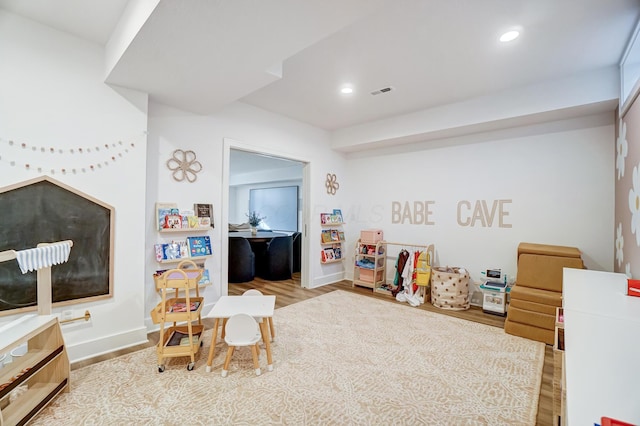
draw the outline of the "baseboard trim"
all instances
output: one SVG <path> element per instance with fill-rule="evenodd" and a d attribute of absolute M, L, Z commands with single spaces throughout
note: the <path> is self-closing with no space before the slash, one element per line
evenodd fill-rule
<path fill-rule="evenodd" d="M 89 340 L 74 344 L 66 345 L 70 363 L 78 362 L 138 345 L 145 344 L 148 342 L 147 335 L 147 330 L 144 326 L 130 330 L 97 339 Z"/>
<path fill-rule="evenodd" d="M 310 288 L 315 288 L 330 284 L 334 284 L 339 282 L 345 279 L 345 273 L 346 272 L 343 271 L 336 273 L 322 276 L 314 280 Z"/>

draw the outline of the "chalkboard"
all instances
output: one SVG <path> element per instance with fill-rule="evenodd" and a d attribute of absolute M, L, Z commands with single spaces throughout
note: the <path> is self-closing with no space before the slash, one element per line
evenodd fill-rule
<path fill-rule="evenodd" d="M 17 251 L 36 247 L 38 243 L 72 240 L 73 244 L 67 263 L 51 266 L 52 288 L 52 300 L 54 305 L 91 300 L 97 298 L 112 296 L 112 282 L 113 208 L 48 177 L 42 177 L 0 190 L 0 251 L 9 250 Z M 16 259 L 0 263 L 0 315 L 14 314 L 19 310 L 36 310 L 37 298 L 36 291 L 37 275 L 35 271 L 22 274 Z"/>

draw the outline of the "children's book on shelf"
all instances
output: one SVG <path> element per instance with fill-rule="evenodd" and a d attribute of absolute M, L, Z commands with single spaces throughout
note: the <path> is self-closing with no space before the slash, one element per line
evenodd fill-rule
<path fill-rule="evenodd" d="M 167 228 L 167 222 L 166 217 L 170 215 L 178 215 L 179 211 L 175 203 L 156 203 L 156 218 L 158 226 L 158 230 L 165 229 Z"/>
<path fill-rule="evenodd" d="M 179 259 L 183 258 L 188 257 L 188 253 L 186 243 L 182 242 L 171 242 L 173 243 L 159 244 L 155 244 L 154 248 L 155 252 L 156 261 L 160 262 L 161 261 L 166 260 Z"/>
<path fill-rule="evenodd" d="M 164 346 L 179 346 L 177 345 L 185 346 L 189 346 L 189 335 L 185 333 L 182 333 L 178 331 L 174 331 Z M 199 335 L 192 335 L 192 340 L 194 344 L 198 342 Z"/>
<path fill-rule="evenodd" d="M 345 241 L 345 235 L 344 231 L 339 231 L 338 233 L 339 237 L 339 241 Z"/>
<path fill-rule="evenodd" d="M 324 251 L 326 261 L 331 261 L 335 259 L 335 254 L 333 248 L 325 248 Z"/>
<path fill-rule="evenodd" d="M 330 231 L 331 241 L 340 241 L 339 236 L 338 230 L 333 229 L 333 230 Z"/>
<path fill-rule="evenodd" d="M 341 245 L 339 244 L 334 244 L 333 246 L 333 250 L 335 259 L 341 259 Z"/>
<path fill-rule="evenodd" d="M 175 313 L 180 312 L 187 312 L 187 304 L 184 302 L 175 302 L 170 306 L 168 311 L 171 312 Z M 196 311 L 200 305 L 200 301 L 195 301 L 190 303 L 190 311 Z"/>
<path fill-rule="evenodd" d="M 328 262 L 336 260 L 341 260 L 342 258 L 341 244 L 334 244 L 330 247 L 324 248 L 321 252 L 321 258 L 322 262 Z"/>
<path fill-rule="evenodd" d="M 189 217 L 191 217 L 195 216 L 195 214 L 193 210 L 180 210 L 181 222 L 181 228 L 189 228 Z"/>
<path fill-rule="evenodd" d="M 334 213 L 322 213 L 320 214 L 321 222 L 322 225 L 339 224 L 343 223 L 342 213 L 338 210 L 334 210 Z"/>
<path fill-rule="evenodd" d="M 200 223 L 202 227 L 204 222 L 209 226 L 214 227 L 213 205 L 211 204 L 196 203 L 194 206 L 195 215 L 200 218 Z"/>
<path fill-rule="evenodd" d="M 158 212 L 158 221 L 159 221 L 158 225 L 158 229 L 165 229 L 166 219 L 166 217 L 170 215 L 172 210 L 168 209 L 159 209 Z"/>
<path fill-rule="evenodd" d="M 167 270 L 168 269 L 165 269 L 161 270 L 156 270 L 156 271 L 153 275 L 154 278 L 162 276 Z"/>
<path fill-rule="evenodd" d="M 165 215 L 165 220 L 164 229 L 178 229 L 182 228 L 182 217 L 178 214 L 174 214 L 172 213 L 166 216 Z"/>
<path fill-rule="evenodd" d="M 187 244 L 186 241 L 181 241 L 180 243 L 179 241 L 180 251 L 180 256 L 181 258 L 185 258 L 189 257 L 189 249 Z"/>
<path fill-rule="evenodd" d="M 196 216 L 188 216 L 187 219 L 188 227 L 191 228 L 199 228 L 200 226 L 200 222 L 198 217 Z"/>
<path fill-rule="evenodd" d="M 189 337 L 187 336 L 188 337 L 183 337 L 180 341 L 180 346 L 189 346 L 190 342 L 189 341 Z M 193 337 L 192 335 L 192 344 L 194 344 L 194 345 L 199 343 L 199 337 L 198 335 L 194 335 Z"/>
<path fill-rule="evenodd" d="M 166 244 L 162 244 L 162 250 L 163 256 L 162 260 L 166 260 L 179 259 L 183 257 L 182 255 L 183 251 L 180 244 L 175 242 Z"/>
<path fill-rule="evenodd" d="M 164 257 L 164 253 L 163 244 L 155 244 L 154 249 L 155 249 L 155 253 L 156 261 L 161 262 L 159 261 L 165 260 Z"/>
<path fill-rule="evenodd" d="M 199 236 L 195 237 L 188 237 L 187 241 L 189 248 L 189 252 L 191 257 L 204 256 L 212 254 L 212 250 L 209 236 Z"/>
<path fill-rule="evenodd" d="M 211 284 L 210 274 L 208 269 L 204 269 L 200 280 L 198 283 L 198 285 L 207 285 Z"/>
<path fill-rule="evenodd" d="M 323 230 L 321 236 L 322 234 L 322 243 L 330 243 L 331 241 L 331 231 L 329 230 Z"/>

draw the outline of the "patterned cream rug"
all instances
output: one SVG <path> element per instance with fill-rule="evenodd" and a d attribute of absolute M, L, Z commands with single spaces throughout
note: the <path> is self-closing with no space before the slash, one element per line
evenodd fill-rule
<path fill-rule="evenodd" d="M 212 373 L 205 373 L 205 367 L 211 335 L 208 329 L 194 371 L 187 371 L 188 358 L 167 359 L 165 372 L 158 373 L 154 347 L 72 371 L 70 392 L 61 395 L 34 419 L 32 425 L 237 425 L 285 424 L 290 425 L 535 425 L 544 356 L 544 344 L 505 334 L 501 329 L 341 291 L 334 292 L 278 309 L 274 317 L 276 338 L 273 344 L 274 371 L 267 372 L 264 350 L 260 358 L 263 374 L 255 377 L 249 349 L 241 348 L 236 351 L 227 379 L 220 375 L 226 345 L 218 340 Z"/>

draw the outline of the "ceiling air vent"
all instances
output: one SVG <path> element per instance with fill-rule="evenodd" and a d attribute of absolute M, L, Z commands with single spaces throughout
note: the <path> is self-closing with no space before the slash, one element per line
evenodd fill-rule
<path fill-rule="evenodd" d="M 393 90 L 393 87 L 389 86 L 390 87 L 385 87 L 371 92 L 371 95 L 375 96 L 381 94 L 387 93 Z"/>

